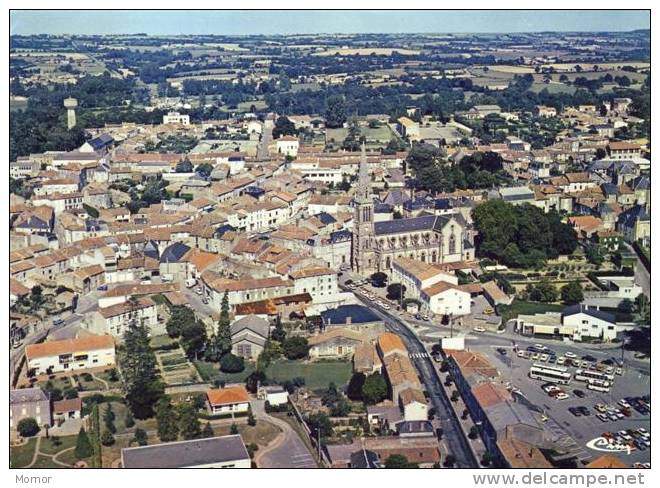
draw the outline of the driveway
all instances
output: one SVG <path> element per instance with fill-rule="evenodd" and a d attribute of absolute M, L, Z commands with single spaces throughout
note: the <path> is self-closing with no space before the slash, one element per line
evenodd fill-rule
<path fill-rule="evenodd" d="M 251 401 L 252 409 L 256 417 L 269 422 L 279 427 L 282 431 L 270 445 L 256 452 L 255 461 L 259 468 L 299 468 L 303 469 L 318 468 L 317 464 L 312 455 L 298 434 L 288 423 L 265 412 L 263 400 Z"/>

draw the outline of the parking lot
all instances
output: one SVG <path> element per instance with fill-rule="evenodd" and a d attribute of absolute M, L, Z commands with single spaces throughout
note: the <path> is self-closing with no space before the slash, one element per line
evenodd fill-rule
<path fill-rule="evenodd" d="M 627 412 L 630 416 L 623 415 L 623 407 L 617 402 L 628 397 L 641 397 L 650 394 L 650 376 L 637 369 L 624 366 L 621 375 L 616 375 L 616 363 L 612 364 L 614 380 L 609 392 L 600 392 L 587 389 L 587 383 L 575 379 L 576 367 L 564 364 L 573 377 L 568 385 L 558 385 L 568 397 L 560 400 L 542 390 L 547 381 L 529 379 L 530 366 L 537 363 L 556 366 L 556 362 L 552 364 L 540 361 L 540 353 L 537 361 L 518 357 L 511 347 L 500 347 L 489 344 L 471 345 L 471 349 L 486 354 L 500 371 L 505 382 L 509 382 L 521 402 L 526 402 L 531 410 L 536 411 L 553 444 L 574 455 L 584 464 L 608 452 L 616 455 L 624 462 L 629 464 L 650 462 L 650 447 L 645 446 L 646 432 L 650 433 L 650 413 L 641 413 L 631 407 Z M 635 431 L 641 428 L 642 432 L 622 433 L 618 440 L 608 434 L 608 441 L 600 439 L 604 434 L 630 430 Z M 614 447 L 621 450 L 613 452 L 614 445 L 631 441 L 641 447 L 633 447 L 630 451 L 622 445 Z M 606 418 L 605 422 L 597 416 L 600 412 L 594 408 L 600 404 L 600 409 Z M 575 350 L 576 360 L 582 362 L 579 351 Z M 580 390 L 580 396 L 575 395 L 575 390 Z"/>

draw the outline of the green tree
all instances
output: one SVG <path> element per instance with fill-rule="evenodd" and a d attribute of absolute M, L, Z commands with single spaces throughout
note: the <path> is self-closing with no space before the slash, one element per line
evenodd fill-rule
<path fill-rule="evenodd" d="M 307 419 L 307 423 L 311 431 L 312 437 L 317 438 L 317 436 L 323 438 L 327 437 L 332 436 L 333 432 L 333 427 L 329 417 L 325 413 L 319 412 L 321 413 L 317 413 L 309 415 Z"/>
<path fill-rule="evenodd" d="M 178 421 L 179 431 L 184 440 L 196 439 L 201 437 L 202 434 L 201 427 L 196 411 L 192 404 L 188 403 L 184 403 L 177 406 L 178 414 Z"/>
<path fill-rule="evenodd" d="M 221 357 L 220 364 L 220 371 L 227 373 L 237 373 L 243 371 L 245 368 L 244 359 L 231 353 L 228 353 Z"/>
<path fill-rule="evenodd" d="M 148 439 L 147 434 L 145 430 L 141 428 L 137 428 L 135 431 L 133 439 L 134 442 L 141 446 L 147 445 Z"/>
<path fill-rule="evenodd" d="M 403 297 L 405 297 L 406 290 L 405 286 L 399 283 L 393 283 L 387 286 L 387 290 L 386 297 L 391 300 L 399 300 Z"/>
<path fill-rule="evenodd" d="M 104 430 L 101 436 L 100 440 L 102 444 L 102 445 L 107 447 L 112 445 L 115 443 L 115 439 L 112 433 L 108 430 Z"/>
<path fill-rule="evenodd" d="M 282 345 L 282 349 L 283 353 L 287 359 L 293 360 L 300 359 L 307 357 L 309 351 L 309 347 L 307 339 L 303 337 L 298 336 L 294 336 L 286 339 Z"/>
<path fill-rule="evenodd" d="M 418 468 L 419 466 L 418 464 L 409 462 L 406 456 L 399 454 L 391 454 L 385 461 L 385 469 L 405 469 Z"/>
<path fill-rule="evenodd" d="M 230 434 L 235 435 L 239 433 L 238 426 L 234 423 L 232 423 L 230 429 Z"/>
<path fill-rule="evenodd" d="M 387 385 L 383 377 L 378 373 L 374 373 L 374 374 L 367 376 L 362 387 L 362 397 L 365 403 L 372 405 L 378 403 L 386 398 L 387 394 Z"/>
<path fill-rule="evenodd" d="M 271 334 L 271 339 L 280 342 L 280 343 L 284 341 L 286 337 L 286 333 L 283 326 L 280 316 L 278 315 L 275 322 L 275 326 Z"/>
<path fill-rule="evenodd" d="M 164 392 L 164 386 L 160 379 L 155 355 L 150 346 L 147 327 L 139 325 L 132 321 L 124 334 L 124 347 L 120 354 L 120 366 L 124 380 L 124 386 L 127 402 L 134 416 L 139 419 L 143 419 L 153 416 L 154 406 Z"/>
<path fill-rule="evenodd" d="M 214 432 L 210 423 L 211 422 L 206 422 L 206 423 L 202 431 L 201 437 L 204 438 L 210 438 L 215 436 Z"/>
<path fill-rule="evenodd" d="M 561 298 L 563 302 L 567 305 L 571 305 L 579 303 L 583 301 L 584 297 L 582 287 L 578 281 L 574 281 L 561 287 Z"/>
<path fill-rule="evenodd" d="M 185 157 L 182 161 L 178 162 L 175 167 L 175 172 L 178 173 L 189 173 L 193 172 L 193 166 L 191 162 L 188 157 Z"/>
<path fill-rule="evenodd" d="M 40 427 L 35 419 L 31 417 L 27 417 L 19 421 L 17 425 L 17 430 L 19 434 L 23 437 L 31 437 L 35 435 L 40 431 Z"/>
<path fill-rule="evenodd" d="M 78 390 L 73 387 L 69 387 L 64 390 L 62 394 L 65 399 L 73 399 L 78 398 L 79 394 Z"/>
<path fill-rule="evenodd" d="M 202 163 L 195 168 L 195 172 L 199 175 L 204 178 L 208 178 L 211 174 L 214 168 L 212 164 L 208 163 Z"/>
<path fill-rule="evenodd" d="M 330 128 L 341 128 L 346 121 L 346 114 L 345 101 L 342 96 L 329 96 L 326 102 L 326 110 L 325 112 L 326 126 Z"/>
<path fill-rule="evenodd" d="M 78 434 L 76 442 L 76 446 L 74 452 L 75 455 L 78 460 L 89 458 L 93 453 L 93 449 L 91 443 L 87 434 L 83 427 L 81 427 Z"/>
<path fill-rule="evenodd" d="M 127 428 L 131 428 L 135 425 L 135 421 L 133 416 L 130 410 L 127 410 L 125 415 L 124 422 L 124 423 Z"/>
<path fill-rule="evenodd" d="M 386 274 L 382 272 L 376 272 L 371 275 L 370 278 L 373 285 L 373 286 L 382 288 L 383 286 L 384 288 L 387 281 L 387 277 L 388 278 Z"/>
<path fill-rule="evenodd" d="M 285 135 L 296 135 L 297 131 L 294 123 L 289 119 L 285 116 L 279 116 L 276 120 L 272 133 L 272 138 L 277 139 Z"/>
<path fill-rule="evenodd" d="M 362 401 L 362 389 L 366 379 L 366 376 L 362 373 L 354 373 L 351 378 L 347 387 L 346 391 L 348 398 L 354 401 Z"/>
<path fill-rule="evenodd" d="M 156 406 L 156 412 L 157 430 L 159 438 L 162 442 L 169 442 L 177 440 L 179 432 L 178 418 L 176 410 L 173 407 L 170 401 L 169 397 L 165 396 L 161 398 Z"/>
<path fill-rule="evenodd" d="M 103 420 L 106 428 L 110 433 L 115 434 L 116 430 L 114 423 L 116 417 L 112 407 L 111 403 L 107 403 L 104 410 L 103 416 Z"/>
<path fill-rule="evenodd" d="M 255 426 L 257 422 L 255 417 L 252 411 L 250 410 L 249 409 L 247 420 L 248 425 L 251 426 Z"/>

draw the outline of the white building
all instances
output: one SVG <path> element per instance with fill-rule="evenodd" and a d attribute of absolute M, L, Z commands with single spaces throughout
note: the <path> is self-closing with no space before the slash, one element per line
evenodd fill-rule
<path fill-rule="evenodd" d="M 286 404 L 288 401 L 288 393 L 286 389 L 282 387 L 277 385 L 267 386 L 261 388 L 262 396 L 271 406 L 278 406 Z"/>
<path fill-rule="evenodd" d="M 431 286 L 422 290 L 420 296 L 420 300 L 422 303 L 422 308 L 430 311 L 435 314 L 444 315 L 451 315 L 455 316 L 469 314 L 471 310 L 471 294 L 460 289 L 456 286 L 445 282 L 439 282 Z"/>
<path fill-rule="evenodd" d="M 405 421 L 424 421 L 428 420 L 428 406 L 423 393 L 419 388 L 408 388 L 400 392 L 399 398 Z"/>
<path fill-rule="evenodd" d="M 163 124 L 173 124 L 190 125 L 190 120 L 189 115 L 180 114 L 179 112 L 169 112 L 168 114 L 163 116 Z"/>
<path fill-rule="evenodd" d="M 457 277 L 439 269 L 437 266 L 412 259 L 401 257 L 393 260 L 391 266 L 391 283 L 400 283 L 406 287 L 406 296 L 410 297 L 419 298 L 422 290 L 440 282 L 444 282 L 454 285 L 458 285 L 458 281 Z"/>
<path fill-rule="evenodd" d="M 325 268 L 321 267 L 315 267 L 311 268 L 307 268 L 292 272 L 289 275 L 294 282 L 294 294 L 309 293 L 314 301 L 318 298 L 332 296 L 338 294 L 337 281 L 337 273 L 336 269 Z"/>
<path fill-rule="evenodd" d="M 299 142 L 298 138 L 291 136 L 283 136 L 276 140 L 276 148 L 278 153 L 283 155 L 292 157 L 296 157 L 299 149 Z"/>
<path fill-rule="evenodd" d="M 247 412 L 249 409 L 249 397 L 247 391 L 244 386 L 231 387 L 219 389 L 207 390 L 207 400 L 209 409 L 211 413 L 216 415 L 231 414 L 231 416 L 237 413 Z"/>
<path fill-rule="evenodd" d="M 91 336 L 77 339 L 54 341 L 50 341 L 26 346 L 25 351 L 28 370 L 32 370 L 38 375 L 110 366 L 115 366 L 115 347 L 114 340 L 109 336 Z"/>
<path fill-rule="evenodd" d="M 156 335 L 165 333 L 165 325 L 158 322 L 156 303 L 148 297 L 138 299 L 134 305 L 129 301 L 101 308 L 85 318 L 83 324 L 90 331 L 96 334 L 103 335 L 109 335 L 121 338 L 130 325 L 134 321 L 148 327 L 151 335 Z"/>
<path fill-rule="evenodd" d="M 544 314 L 526 315 L 519 315 L 514 321 L 514 329 L 519 333 L 525 335 L 546 335 L 566 337 L 578 342 L 587 339 L 597 339 L 605 341 L 610 341 L 616 338 L 617 329 L 614 316 L 593 308 L 588 308 L 581 303 L 567 308 L 561 313 L 555 313 L 549 312 Z"/>

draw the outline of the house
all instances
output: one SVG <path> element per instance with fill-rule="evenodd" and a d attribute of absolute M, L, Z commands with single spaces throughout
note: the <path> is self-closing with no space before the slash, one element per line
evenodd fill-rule
<path fill-rule="evenodd" d="M 639 144 L 623 141 L 621 142 L 611 142 L 608 146 L 609 158 L 616 160 L 623 160 L 636 159 L 641 157 L 641 147 Z"/>
<path fill-rule="evenodd" d="M 134 469 L 212 468 L 251 468 L 251 460 L 240 434 L 226 436 L 206 438 L 127 448 L 121 450 L 121 462 L 123 468 Z"/>
<path fill-rule="evenodd" d="M 40 427 L 47 424 L 52 426 L 52 421 L 50 397 L 48 393 L 37 387 L 21 389 L 10 390 L 10 429 L 15 430 L 18 424 L 22 419 L 29 418 L 34 418 Z"/>
<path fill-rule="evenodd" d="M 420 137 L 420 127 L 418 123 L 414 121 L 407 117 L 400 117 L 397 121 L 397 130 L 403 137 L 407 137 L 411 140 L 418 140 Z"/>
<path fill-rule="evenodd" d="M 550 469 L 554 467 L 545 457 L 540 449 L 532 444 L 519 439 L 503 439 L 496 442 L 497 446 L 505 463 L 505 467 L 516 469 Z"/>
<path fill-rule="evenodd" d="M 333 328 L 329 330 L 308 338 L 309 350 L 309 356 L 313 359 L 332 358 L 334 359 L 351 357 L 355 353 L 356 349 L 362 345 L 366 338 L 365 335 L 347 328 Z"/>
<path fill-rule="evenodd" d="M 448 273 L 438 265 L 423 262 L 418 260 L 402 257 L 393 260 L 391 264 L 391 281 L 401 283 L 406 289 L 406 294 L 408 297 L 419 298 L 422 289 L 429 287 L 439 282 L 445 282 L 457 285 L 458 281 L 457 277 Z"/>
<path fill-rule="evenodd" d="M 353 371 L 357 373 L 362 373 L 366 375 L 372 374 L 376 372 L 380 373 L 382 369 L 382 363 L 375 345 L 371 342 L 365 342 L 355 348 L 353 354 Z"/>
<path fill-rule="evenodd" d="M 556 108 L 540 105 L 535 107 L 535 115 L 539 117 L 553 117 L 557 116 L 557 112 Z"/>
<path fill-rule="evenodd" d="M 285 405 L 288 401 L 288 393 L 286 389 L 281 386 L 277 385 L 270 386 L 266 386 L 260 388 L 260 397 L 269 403 L 270 406 L 276 406 Z"/>
<path fill-rule="evenodd" d="M 630 466 L 622 461 L 617 457 L 611 454 L 605 454 L 600 456 L 586 465 L 586 468 L 595 469 L 623 469 L 630 468 Z"/>
<path fill-rule="evenodd" d="M 232 417 L 237 413 L 244 413 L 249 411 L 249 398 L 248 393 L 244 386 L 236 386 L 219 389 L 207 390 L 207 401 L 209 409 L 212 414 L 227 414 Z"/>
<path fill-rule="evenodd" d="M 72 399 L 66 399 L 53 402 L 53 419 L 56 423 L 59 421 L 65 421 L 69 419 L 80 419 L 82 410 L 82 398 L 74 398 Z"/>
<path fill-rule="evenodd" d="M 337 273 L 336 269 L 320 267 L 309 267 L 294 271 L 289 273 L 289 278 L 294 282 L 294 293 L 298 294 L 303 293 L 309 293 L 314 301 L 323 297 L 327 298 L 338 294 L 337 279 Z"/>
<path fill-rule="evenodd" d="M 264 348 L 270 332 L 270 323 L 266 319 L 253 315 L 247 315 L 233 322 L 230 327 L 231 331 L 232 349 L 232 353 L 237 356 L 250 360 L 255 361 Z"/>
<path fill-rule="evenodd" d="M 650 242 L 650 233 L 651 229 L 650 222 L 650 214 L 647 209 L 648 202 L 646 205 L 637 205 L 625 211 L 620 214 L 617 223 L 617 229 L 629 243 L 639 240 L 647 243 Z"/>
<path fill-rule="evenodd" d="M 178 112 L 169 112 L 165 115 L 163 115 L 163 124 L 171 124 L 190 125 L 190 119 L 189 115 L 181 114 Z"/>
<path fill-rule="evenodd" d="M 299 148 L 299 141 L 297 137 L 291 136 L 283 136 L 275 141 L 277 153 L 287 156 L 296 158 Z"/>
<path fill-rule="evenodd" d="M 28 370 L 33 370 L 37 375 L 82 370 L 93 368 L 115 366 L 115 347 L 114 340 L 109 336 L 90 336 L 76 339 L 52 341 L 27 345 L 25 351 Z"/>
<path fill-rule="evenodd" d="M 525 186 L 521 186 L 519 187 L 503 187 L 499 189 L 499 194 L 501 199 L 513 205 L 520 205 L 526 203 L 533 203 L 535 199 L 535 193 L 529 188 Z"/>
<path fill-rule="evenodd" d="M 456 316 L 469 314 L 471 310 L 471 296 L 469 292 L 465 291 L 459 287 L 445 282 L 439 282 L 431 286 L 422 290 L 420 296 L 420 300 L 422 304 L 422 310 L 427 310 L 435 314 Z"/>
<path fill-rule="evenodd" d="M 574 327 L 573 340 L 578 341 L 585 339 L 598 339 L 609 342 L 615 339 L 617 334 L 617 330 L 615 316 L 609 313 L 598 310 L 592 307 L 588 307 L 582 304 L 577 304 L 566 308 L 562 312 L 562 320 L 563 326 Z"/>
<path fill-rule="evenodd" d="M 399 402 L 404 414 L 405 421 L 426 421 L 428 418 L 428 405 L 425 397 L 421 389 L 417 388 L 406 388 L 399 393 Z"/>
<path fill-rule="evenodd" d="M 53 231 L 55 221 L 53 208 L 49 206 L 44 205 L 28 209 L 18 215 L 12 226 L 17 233 L 35 235 L 47 235 Z"/>
<path fill-rule="evenodd" d="M 85 317 L 83 324 L 90 332 L 101 335 L 111 335 L 120 339 L 131 323 L 135 322 L 140 323 L 149 329 L 150 334 L 155 335 L 165 333 L 165 328 L 164 324 L 159 324 L 158 320 L 156 303 L 150 298 L 146 297 L 142 297 L 133 303 L 128 301 L 102 308 Z"/>
<path fill-rule="evenodd" d="M 383 329 L 383 322 L 380 317 L 367 307 L 362 305 L 341 305 L 341 306 L 321 312 L 322 326 L 323 329 L 336 326 L 342 326 L 357 331 L 379 330 Z"/>
<path fill-rule="evenodd" d="M 114 141 L 113 137 L 110 134 L 104 133 L 91 139 L 83 144 L 79 149 L 79 152 L 86 153 L 96 153 L 101 155 L 105 154 L 113 147 Z"/>

